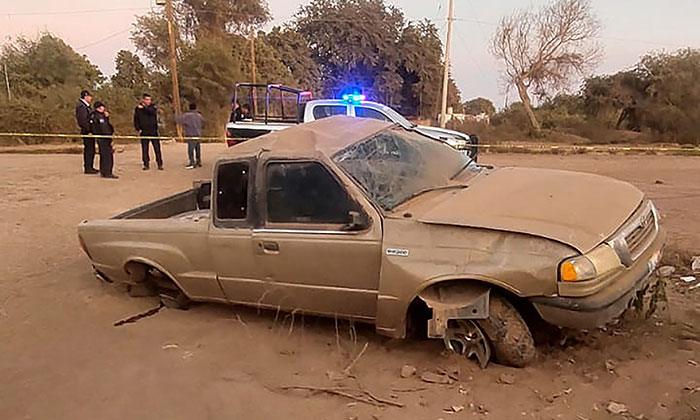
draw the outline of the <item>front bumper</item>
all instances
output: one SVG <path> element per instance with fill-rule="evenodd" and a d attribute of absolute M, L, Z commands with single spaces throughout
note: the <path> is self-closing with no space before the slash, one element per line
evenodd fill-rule
<path fill-rule="evenodd" d="M 660 253 L 664 246 L 666 238 L 665 230 L 660 228 L 655 239 L 642 255 L 640 255 L 632 266 L 624 269 L 612 280 L 608 286 L 589 296 L 583 297 L 535 297 L 529 298 L 542 318 L 549 323 L 558 326 L 582 329 L 589 329 L 601 327 L 624 312 L 639 291 L 649 284 L 651 276 L 660 260 Z"/>

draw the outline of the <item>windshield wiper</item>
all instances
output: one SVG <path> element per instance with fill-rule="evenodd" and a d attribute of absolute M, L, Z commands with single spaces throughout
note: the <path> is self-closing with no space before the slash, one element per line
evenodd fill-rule
<path fill-rule="evenodd" d="M 468 156 L 469 158 L 469 160 L 450 178 L 450 180 L 453 180 L 465 170 L 474 160 L 472 157 Z"/>
<path fill-rule="evenodd" d="M 450 185 L 446 185 L 427 188 L 418 191 L 414 193 L 400 203 L 404 203 L 411 200 L 416 197 L 425 193 L 438 190 L 451 189 L 460 189 L 467 188 L 467 185 L 455 184 Z"/>

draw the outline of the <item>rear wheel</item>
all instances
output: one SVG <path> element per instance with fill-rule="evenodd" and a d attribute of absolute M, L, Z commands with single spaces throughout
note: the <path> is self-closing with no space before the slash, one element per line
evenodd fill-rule
<path fill-rule="evenodd" d="M 497 294 L 492 293 L 489 302 L 489 317 L 486 319 L 474 320 L 487 337 L 491 345 L 493 356 L 498 363 L 515 367 L 524 367 L 535 359 L 536 351 L 533 337 L 526 323 L 515 307 L 505 298 Z"/>
<path fill-rule="evenodd" d="M 130 277 L 129 292 L 130 296 L 137 297 L 158 296 L 162 304 L 166 307 L 185 310 L 189 308 L 191 301 L 187 296 L 169 277 L 159 270 L 144 264 L 138 263 L 132 263 L 127 266 L 127 271 Z"/>

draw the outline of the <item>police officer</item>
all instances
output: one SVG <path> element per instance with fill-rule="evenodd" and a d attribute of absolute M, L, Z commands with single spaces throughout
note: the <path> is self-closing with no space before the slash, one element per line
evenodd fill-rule
<path fill-rule="evenodd" d="M 142 95 L 142 100 L 135 109 L 134 114 L 134 127 L 142 137 L 158 137 L 157 107 L 153 104 L 152 97 L 146 93 Z M 142 154 L 143 170 L 148 170 L 150 158 L 149 153 L 149 142 L 153 145 L 156 160 L 159 170 L 163 170 L 163 163 L 160 144 L 160 140 L 153 138 L 141 138 Z"/>
<path fill-rule="evenodd" d="M 99 149 L 100 160 L 99 165 L 99 171 L 102 178 L 117 179 L 118 177 L 113 174 L 113 160 L 112 135 L 114 131 L 113 127 L 110 123 L 109 118 L 109 114 L 105 109 L 105 105 L 101 102 L 97 101 L 95 104 L 95 109 L 91 116 L 90 122 L 92 133 L 96 136 L 106 136 L 104 137 L 98 137 L 97 142 Z"/>
<path fill-rule="evenodd" d="M 76 106 L 75 113 L 77 123 L 80 129 L 80 133 L 82 136 L 84 148 L 83 154 L 84 162 L 84 174 L 96 174 L 99 172 L 94 168 L 95 144 L 95 139 L 87 135 L 91 133 L 90 118 L 92 112 L 90 103 L 92 99 L 91 95 L 87 90 L 83 90 L 80 95 L 80 98 Z"/>

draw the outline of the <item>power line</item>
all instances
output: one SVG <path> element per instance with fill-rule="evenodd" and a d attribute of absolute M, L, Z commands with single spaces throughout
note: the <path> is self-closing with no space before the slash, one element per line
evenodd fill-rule
<path fill-rule="evenodd" d="M 126 12 L 124 11 L 135 11 L 152 10 L 149 8 L 140 7 L 142 8 L 124 8 L 102 9 L 87 9 L 83 10 L 61 11 L 47 11 L 25 12 L 0 12 L 0 15 L 9 17 L 16 16 L 33 16 L 56 15 L 88 14 L 97 13 Z"/>
<path fill-rule="evenodd" d="M 106 37 L 90 43 L 76 48 L 76 50 L 80 50 L 94 46 L 109 40 L 131 30 L 131 26 L 128 27 L 120 31 L 107 36 Z"/>

